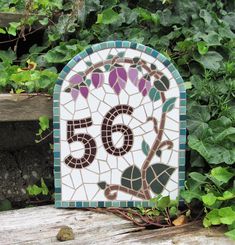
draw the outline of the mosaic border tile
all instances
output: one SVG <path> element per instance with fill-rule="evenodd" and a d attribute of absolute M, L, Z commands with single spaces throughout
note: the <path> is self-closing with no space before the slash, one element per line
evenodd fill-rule
<path fill-rule="evenodd" d="M 129 48 L 142 51 L 157 59 L 159 61 L 166 67 L 169 69 L 173 76 L 179 86 L 180 94 L 180 142 L 179 163 L 179 189 L 184 189 L 185 173 L 185 159 L 186 137 L 186 93 L 182 78 L 177 70 L 171 62 L 163 55 L 156 50 L 141 44 L 136 43 L 127 41 L 119 41 L 109 41 L 98 44 L 93 45 L 85 50 L 81 52 L 71 59 L 68 63 L 63 69 L 60 73 L 54 88 L 53 99 L 53 123 L 55 126 L 53 130 L 53 136 L 55 145 L 54 154 L 54 168 L 55 190 L 55 207 L 60 208 L 68 208 L 105 207 L 140 207 L 138 206 L 147 207 L 151 207 L 155 205 L 150 201 L 93 201 L 89 202 L 85 201 L 77 202 L 67 202 L 61 201 L 61 197 L 60 156 L 60 150 L 58 142 L 60 141 L 60 131 L 59 108 L 60 92 L 63 81 L 67 74 L 71 71 L 78 61 L 86 57 L 91 53 L 101 50 L 113 47 L 120 48 Z"/>

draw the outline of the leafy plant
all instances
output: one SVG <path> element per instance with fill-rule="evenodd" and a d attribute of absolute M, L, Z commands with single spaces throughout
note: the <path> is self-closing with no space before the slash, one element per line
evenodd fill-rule
<path fill-rule="evenodd" d="M 27 190 L 28 194 L 31 196 L 37 196 L 41 194 L 44 195 L 48 195 L 49 193 L 49 192 L 48 188 L 43 179 L 42 177 L 41 180 L 41 185 L 39 186 L 35 184 L 33 185 L 29 185 L 26 190 Z"/>

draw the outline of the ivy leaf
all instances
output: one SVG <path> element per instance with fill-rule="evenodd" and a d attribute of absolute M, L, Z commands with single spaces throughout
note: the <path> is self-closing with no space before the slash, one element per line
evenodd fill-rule
<path fill-rule="evenodd" d="M 142 143 L 142 149 L 143 153 L 147 156 L 149 152 L 150 148 L 148 144 L 147 144 L 145 140 L 143 140 Z"/>
<path fill-rule="evenodd" d="M 158 90 L 154 87 L 152 87 L 149 92 L 149 96 L 152 101 L 156 101 L 160 99 L 160 94 Z"/>
<path fill-rule="evenodd" d="M 171 167 L 168 165 L 160 163 L 155 163 L 157 164 L 150 165 L 147 169 L 147 181 L 152 191 L 156 194 L 161 194 L 161 193 L 163 190 L 168 181 L 175 170 L 175 168 Z"/>
<path fill-rule="evenodd" d="M 41 190 L 43 195 L 48 195 L 49 191 L 48 188 L 45 183 L 43 178 L 41 178 Z"/>
<path fill-rule="evenodd" d="M 216 202 L 217 198 L 213 193 L 207 193 L 207 194 L 202 196 L 202 200 L 204 204 L 208 206 L 212 206 Z"/>
<path fill-rule="evenodd" d="M 220 220 L 222 224 L 226 224 L 229 225 L 233 224 L 234 221 L 235 223 L 235 211 L 231 208 L 233 207 L 226 207 L 219 209 L 218 213 L 221 217 Z"/>
<path fill-rule="evenodd" d="M 174 104 L 177 98 L 175 97 L 168 99 L 164 102 L 162 109 L 162 111 L 166 113 L 167 112 L 171 111 L 174 107 Z"/>
<path fill-rule="evenodd" d="M 140 190 L 142 185 L 141 174 L 140 170 L 137 166 L 133 165 L 124 170 L 124 171 L 121 178 L 121 184 L 126 187 L 134 190 L 138 191 Z"/>
<path fill-rule="evenodd" d="M 203 55 L 207 53 L 209 48 L 206 42 L 200 41 L 202 42 L 199 42 L 197 43 L 198 51 L 201 55 Z"/>
<path fill-rule="evenodd" d="M 7 32 L 2 28 L 0 28 L 0 34 L 5 34 Z"/>
<path fill-rule="evenodd" d="M 154 84 L 154 85 L 156 88 L 157 89 L 160 91 L 167 91 L 169 89 L 170 85 L 169 79 L 165 76 L 163 75 L 160 79 L 155 81 Z"/>
<path fill-rule="evenodd" d="M 8 34 L 15 36 L 16 36 L 16 34 L 18 27 L 22 24 L 19 22 L 11 22 L 9 23 L 10 25 L 7 30 Z"/>
<path fill-rule="evenodd" d="M 208 213 L 207 214 L 203 220 L 203 223 L 204 227 L 210 227 L 212 225 L 217 225 L 221 224 L 219 213 L 219 210 L 218 209 L 214 209 L 212 210 Z"/>
<path fill-rule="evenodd" d="M 229 237 L 234 240 L 235 240 L 235 229 L 233 229 L 229 231 L 224 234 Z"/>
<path fill-rule="evenodd" d="M 219 181 L 226 184 L 231 178 L 235 176 L 235 174 L 228 171 L 226 168 L 222 167 L 216 167 L 211 170 L 211 176 L 212 176 L 218 180 Z"/>
<path fill-rule="evenodd" d="M 116 12 L 111 8 L 107 9 L 106 9 L 100 14 L 98 14 L 97 21 L 96 23 L 99 24 L 105 24 L 105 25 L 114 23 L 115 22 L 119 19 L 119 16 L 117 12 Z"/>
<path fill-rule="evenodd" d="M 197 172 L 191 172 L 189 175 L 191 178 L 200 183 L 206 183 L 207 176 L 205 176 Z"/>
<path fill-rule="evenodd" d="M 220 64 L 223 59 L 223 58 L 218 52 L 214 51 L 210 51 L 205 54 L 206 55 L 201 56 L 199 60 L 198 61 L 205 67 L 203 68 L 209 69 L 213 71 L 217 71 L 220 67 Z"/>
<path fill-rule="evenodd" d="M 162 209 L 167 209 L 165 208 L 169 207 L 170 201 L 170 197 L 168 196 L 163 196 L 165 197 L 161 197 L 158 201 L 157 204 L 157 208 Z"/>
<path fill-rule="evenodd" d="M 39 118 L 39 122 L 40 128 L 44 131 L 48 129 L 49 129 L 49 118 L 46 116 L 40 116 Z"/>

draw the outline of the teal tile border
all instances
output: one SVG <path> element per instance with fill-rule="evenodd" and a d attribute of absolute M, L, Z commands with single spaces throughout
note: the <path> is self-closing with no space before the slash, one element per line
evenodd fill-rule
<path fill-rule="evenodd" d="M 154 205 L 154 203 L 147 201 L 108 201 L 94 202 L 80 201 L 82 202 L 61 201 L 61 185 L 60 162 L 60 149 L 58 144 L 60 137 L 60 130 L 59 128 L 60 124 L 59 117 L 60 119 L 59 105 L 61 86 L 64 80 L 67 75 L 74 67 L 79 61 L 87 56 L 92 53 L 103 49 L 115 47 L 116 48 L 129 48 L 142 51 L 155 58 L 161 62 L 164 66 L 168 68 L 174 78 L 179 85 L 180 97 L 180 145 L 179 160 L 179 189 L 184 189 L 185 173 L 185 158 L 186 138 L 186 91 L 183 82 L 183 80 L 178 71 L 175 67 L 164 55 L 153 49 L 144 45 L 132 42 L 119 40 L 117 41 L 109 41 L 93 45 L 85 50 L 81 52 L 68 62 L 68 64 L 64 68 L 59 75 L 58 79 L 54 88 L 53 101 L 53 122 L 56 127 L 53 131 L 53 135 L 55 144 L 54 151 L 54 168 L 55 190 L 55 207 L 60 208 L 68 208 L 105 207 L 140 207 L 138 206 L 146 207 L 150 207 Z"/>

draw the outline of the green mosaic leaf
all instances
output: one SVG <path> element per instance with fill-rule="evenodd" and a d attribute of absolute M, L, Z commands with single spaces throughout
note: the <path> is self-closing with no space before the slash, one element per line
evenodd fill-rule
<path fill-rule="evenodd" d="M 155 81 L 154 84 L 154 85 L 158 90 L 164 92 L 162 91 L 167 91 L 169 89 L 170 85 L 169 79 L 165 76 L 163 75 L 160 79 Z"/>
<path fill-rule="evenodd" d="M 147 169 L 147 181 L 152 191 L 156 194 L 161 194 L 170 177 L 173 173 L 175 170 L 175 168 L 171 167 L 168 165 L 160 163 L 155 163 L 157 164 L 150 165 Z"/>
<path fill-rule="evenodd" d="M 121 178 L 121 184 L 126 187 L 137 191 L 141 189 L 142 183 L 141 178 L 141 174 L 140 170 L 137 166 L 133 165 L 124 170 L 124 171 Z"/>
<path fill-rule="evenodd" d="M 105 67 L 105 71 L 109 71 L 111 67 L 111 65 L 107 64 L 103 67 Z"/>
<path fill-rule="evenodd" d="M 100 187 L 101 190 L 102 188 L 104 190 L 106 188 L 107 184 L 105 181 L 102 181 L 96 184 Z"/>
<path fill-rule="evenodd" d="M 121 58 L 124 57 L 125 53 L 126 52 L 120 52 L 116 55 Z"/>
<path fill-rule="evenodd" d="M 88 67 L 92 65 L 92 62 L 88 61 L 84 62 L 86 63 Z"/>
<path fill-rule="evenodd" d="M 142 149 L 143 153 L 147 156 L 149 152 L 150 148 L 148 144 L 147 144 L 145 140 L 143 140 L 142 143 Z"/>
<path fill-rule="evenodd" d="M 177 98 L 176 97 L 172 97 L 174 98 L 167 99 L 163 105 L 162 111 L 164 112 L 168 112 L 172 110 L 174 108 L 174 104 Z"/>
<path fill-rule="evenodd" d="M 162 151 L 161 150 L 157 150 L 156 153 L 157 156 L 160 157 L 161 157 Z"/>
<path fill-rule="evenodd" d="M 154 87 L 153 86 L 149 92 L 149 96 L 152 101 L 156 101 L 160 99 L 160 94 L 158 90 Z"/>

